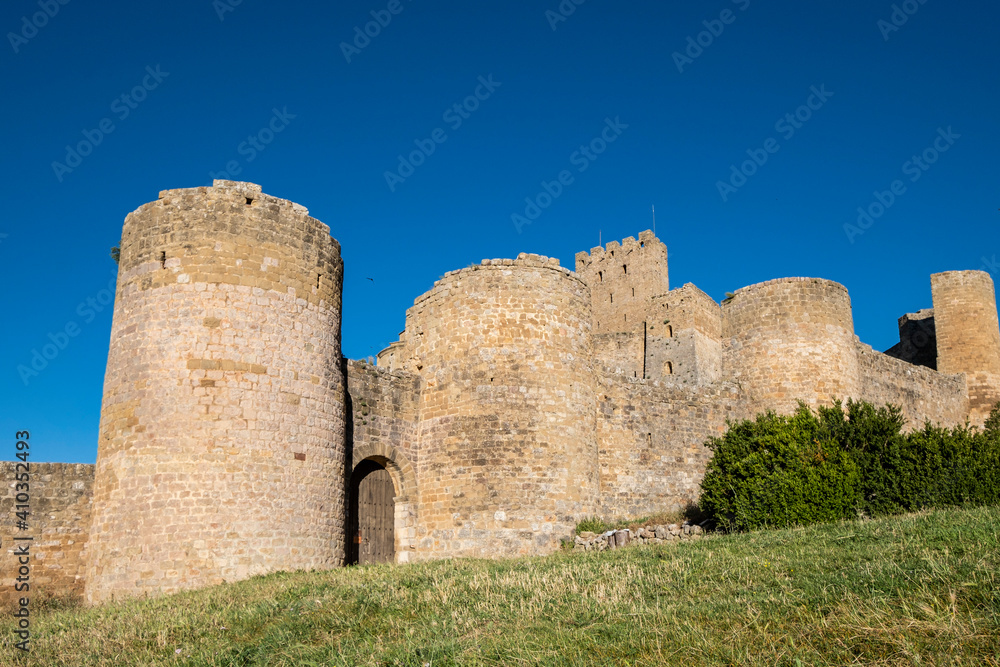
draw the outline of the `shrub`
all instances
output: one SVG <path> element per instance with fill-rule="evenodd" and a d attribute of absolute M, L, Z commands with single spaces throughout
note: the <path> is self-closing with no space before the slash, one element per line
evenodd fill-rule
<path fill-rule="evenodd" d="M 714 453 L 703 480 L 700 507 L 720 528 L 744 530 L 765 526 L 784 526 L 829 521 L 854 516 L 861 499 L 859 469 L 856 462 L 843 448 L 830 427 L 807 407 L 801 404 L 795 415 L 783 416 L 769 412 L 753 420 L 732 424 L 724 436 L 712 439 L 706 444 Z"/>
<path fill-rule="evenodd" d="M 890 404 L 880 408 L 864 402 L 847 401 L 846 411 L 840 402 L 813 412 L 802 403 L 792 416 L 780 416 L 770 412 L 755 419 L 730 424 L 726 434 L 705 444 L 714 452 L 701 486 L 700 507 L 718 527 L 729 530 L 743 530 L 766 526 L 799 525 L 854 517 L 859 513 L 875 516 L 939 507 L 1000 503 L 1000 403 L 994 408 L 982 431 L 964 425 L 949 429 L 927 423 L 922 429 L 904 434 L 901 409 Z"/>

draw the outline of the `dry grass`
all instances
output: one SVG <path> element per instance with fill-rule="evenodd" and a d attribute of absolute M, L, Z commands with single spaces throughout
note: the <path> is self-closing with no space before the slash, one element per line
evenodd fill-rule
<path fill-rule="evenodd" d="M 87 609 L 53 610 L 34 618 L 34 648 L 30 661 L 14 660 L 10 619 L 4 619 L 0 660 L 39 665 L 498 665 L 502 664 L 703 665 L 1000 665 L 1000 508 L 931 512 L 879 520 L 706 538 L 695 542 L 600 553 L 561 553 L 549 557 L 500 561 L 465 560 L 274 575 L 190 593 Z"/>

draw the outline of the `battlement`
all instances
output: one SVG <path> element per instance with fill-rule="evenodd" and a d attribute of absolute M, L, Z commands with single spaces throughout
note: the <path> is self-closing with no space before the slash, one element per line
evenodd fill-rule
<path fill-rule="evenodd" d="M 581 252 L 576 254 L 576 272 L 591 288 L 594 331 L 598 333 L 640 331 L 650 312 L 652 297 L 669 292 L 668 259 L 667 247 L 649 230 L 639 233 L 639 240 L 629 236 L 620 242 L 611 240 L 605 247 L 595 247 L 589 253 Z"/>
<path fill-rule="evenodd" d="M 651 230 L 640 231 L 638 241 L 633 237 L 627 237 L 620 242 L 616 241 L 610 241 L 603 247 L 599 246 L 592 248 L 590 252 L 583 251 L 576 253 L 576 268 L 578 272 L 587 265 L 595 262 L 614 261 L 616 254 L 620 260 L 623 252 L 627 254 L 639 249 L 644 249 L 648 246 L 662 248 L 665 258 L 666 254 L 666 246 L 655 236 Z"/>

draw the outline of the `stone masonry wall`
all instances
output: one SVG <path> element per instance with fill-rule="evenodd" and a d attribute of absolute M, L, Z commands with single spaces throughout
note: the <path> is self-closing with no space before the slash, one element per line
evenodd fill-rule
<path fill-rule="evenodd" d="M 97 602 L 111 597 L 173 592 L 285 569 L 334 567 L 344 558 L 345 395 L 340 350 L 342 260 L 328 228 L 295 203 L 265 195 L 253 184 L 217 181 L 213 187 L 166 191 L 127 217 L 123 230 L 119 274 L 101 416 L 86 582 L 86 599 Z"/>
<path fill-rule="evenodd" d="M 937 370 L 937 346 L 933 308 L 920 310 L 914 313 L 908 313 L 898 318 L 898 325 L 900 342 L 884 352 L 888 355 L 909 363 L 926 367 Z"/>
<path fill-rule="evenodd" d="M 739 418 L 740 395 L 734 386 L 722 384 L 710 387 L 681 387 L 659 382 L 605 374 L 600 379 L 598 387 L 598 434 L 601 498 L 599 515 L 606 518 L 633 518 L 656 512 L 679 509 L 697 500 L 701 480 L 711 452 L 703 446 L 707 438 L 724 434 L 726 420 Z"/>
<path fill-rule="evenodd" d="M 846 288 L 832 281 L 810 278 L 785 278 L 738 289 L 732 298 L 722 304 L 723 319 L 724 375 L 740 387 L 751 414 L 773 409 L 779 412 L 792 412 L 800 399 L 810 405 L 829 404 L 833 398 L 858 397 L 860 378 L 850 300 Z"/>
<path fill-rule="evenodd" d="M 421 380 L 419 376 L 377 367 L 362 361 L 345 361 L 348 392 L 348 429 L 349 474 L 362 460 L 371 459 L 386 467 L 392 477 L 396 493 L 395 534 L 395 550 L 397 562 L 408 562 L 416 548 L 416 534 L 418 515 L 418 480 L 416 472 L 419 458 L 418 435 L 418 418 Z"/>
<path fill-rule="evenodd" d="M 922 366 L 913 365 L 874 350 L 869 346 L 859 342 L 857 347 L 861 379 L 859 399 L 878 405 L 889 403 L 900 406 L 906 419 L 906 429 L 922 427 L 926 420 L 948 426 L 963 424 L 968 414 L 968 402 L 965 380 L 961 375 L 947 375 Z"/>
<path fill-rule="evenodd" d="M 85 464 L 49 463 L 30 463 L 28 531 L 17 530 L 14 517 L 17 493 L 15 475 L 16 462 L 0 462 L 0 477 L 3 481 L 3 491 L 0 498 L 0 609 L 8 609 L 18 598 L 28 596 L 32 605 L 45 598 L 82 598 L 84 589 L 84 552 L 90 529 L 94 466 Z M 18 565 L 14 552 L 17 544 L 29 544 L 30 558 L 29 591 L 20 593 L 15 590 Z M 15 542 L 13 537 L 33 537 L 30 542 Z"/>
<path fill-rule="evenodd" d="M 423 380 L 420 413 L 419 492 L 418 557 L 514 555 L 552 551 L 597 504 L 597 450 L 595 438 L 595 406 L 590 335 L 591 323 L 589 289 L 576 275 L 558 265 L 558 260 L 523 254 L 516 260 L 486 260 L 480 265 L 446 274 L 431 291 L 418 298 L 406 316 L 406 347 Z"/>
<path fill-rule="evenodd" d="M 694 329 L 711 339 L 718 341 L 722 336 L 722 314 L 720 306 L 707 294 L 690 282 L 680 288 L 653 297 L 649 303 L 650 317 L 650 331 L 663 335 L 663 329 L 668 328 L 674 333 L 687 329 Z"/>
<path fill-rule="evenodd" d="M 720 306 L 701 290 L 691 283 L 662 295 L 654 296 L 649 305 L 650 315 L 647 330 L 646 361 L 646 377 L 679 384 L 709 384 L 722 379 L 722 318 Z"/>
<path fill-rule="evenodd" d="M 594 334 L 641 331 L 649 313 L 649 303 L 653 296 L 669 292 L 667 247 L 648 230 L 640 233 L 638 242 L 634 237 L 625 238 L 620 244 L 616 241 L 609 242 L 605 248 L 595 246 L 590 253 L 582 252 L 576 254 L 576 274 L 591 287 Z"/>
<path fill-rule="evenodd" d="M 641 332 L 617 332 L 615 333 L 596 334 L 592 336 L 595 365 L 607 372 L 614 374 L 622 374 L 641 379 L 644 371 L 644 339 Z"/>
<path fill-rule="evenodd" d="M 1000 401 L 1000 334 L 994 285 L 988 273 L 981 271 L 953 271 L 931 275 L 937 350 L 937 369 L 943 373 L 966 373 L 970 403 L 969 407 L 973 423 L 981 424 L 994 404 Z"/>
<path fill-rule="evenodd" d="M 647 336 L 645 366 L 647 378 L 678 385 L 707 385 L 722 379 L 722 347 L 719 340 L 710 338 L 697 329 L 692 328 L 673 332 L 673 336 L 669 338 Z"/>

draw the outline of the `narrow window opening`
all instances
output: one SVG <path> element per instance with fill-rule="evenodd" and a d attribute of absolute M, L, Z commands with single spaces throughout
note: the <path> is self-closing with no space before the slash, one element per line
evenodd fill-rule
<path fill-rule="evenodd" d="M 669 337 L 673 337 L 672 325 L 667 325 L 667 336 Z"/>
<path fill-rule="evenodd" d="M 642 242 L 640 242 L 640 247 L 643 248 L 644 248 L 644 241 Z"/>
<path fill-rule="evenodd" d="M 623 271 L 626 276 L 627 274 L 627 265 L 623 265 Z"/>
<path fill-rule="evenodd" d="M 612 251 L 614 250 L 610 251 L 610 256 L 613 257 L 614 257 L 614 251 Z"/>
<path fill-rule="evenodd" d="M 318 289 L 320 288 L 321 278 L 321 274 L 318 274 L 317 276 L 316 287 Z"/>
<path fill-rule="evenodd" d="M 632 295 L 634 298 L 635 294 L 635 289 L 633 286 L 632 291 Z"/>
<path fill-rule="evenodd" d="M 246 205 L 249 206 L 252 204 L 253 200 L 253 199 L 248 197 L 245 201 L 246 201 Z"/>
<path fill-rule="evenodd" d="M 646 435 L 647 445 L 651 447 L 652 445 L 651 437 L 651 433 L 647 433 Z"/>
<path fill-rule="evenodd" d="M 613 303 L 613 294 L 614 293 L 610 294 L 610 302 Z"/>
<path fill-rule="evenodd" d="M 164 250 L 160 254 L 160 258 L 161 268 L 165 268 L 166 254 Z"/>
<path fill-rule="evenodd" d="M 668 361 L 667 361 L 664 368 L 665 374 L 670 375 L 674 374 L 673 373 L 672 362 Z"/>
<path fill-rule="evenodd" d="M 603 272 L 601 271 L 598 272 L 600 282 L 603 282 Z"/>
<path fill-rule="evenodd" d="M 627 314 L 625 314 L 624 317 L 625 322 L 627 323 Z"/>

